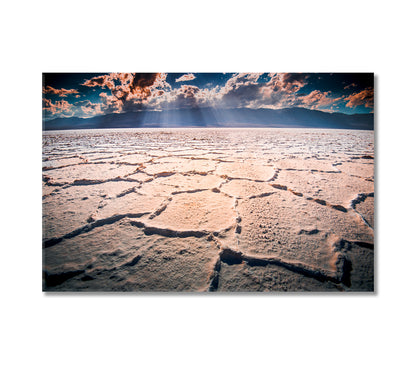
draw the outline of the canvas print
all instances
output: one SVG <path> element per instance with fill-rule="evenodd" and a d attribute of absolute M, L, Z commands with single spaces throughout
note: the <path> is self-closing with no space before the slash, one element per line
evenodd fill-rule
<path fill-rule="evenodd" d="M 43 257 L 42 282 L 44 292 L 320 292 L 374 292 L 374 73 L 117 73 L 99 72 L 94 73 L 44 73 L 42 91 L 43 129 L 42 157 Z"/>

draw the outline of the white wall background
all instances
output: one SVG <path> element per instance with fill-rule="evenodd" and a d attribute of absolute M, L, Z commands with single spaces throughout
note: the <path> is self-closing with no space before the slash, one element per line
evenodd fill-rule
<path fill-rule="evenodd" d="M 39 2 L 19 1 L 3 3 L 0 26 L 2 40 L 1 75 L 2 130 L 1 143 L 1 280 L 2 304 L 0 311 L 1 371 L 5 373 L 260 373 L 271 372 L 294 373 L 409 372 L 413 366 L 415 325 L 414 286 L 415 242 L 414 237 L 414 160 L 415 122 L 413 114 L 415 96 L 414 11 L 410 1 L 287 1 L 283 2 L 251 1 L 155 1 L 143 3 L 131 1 L 74 1 L 68 2 L 45 1 Z M 375 295 L 140 295 L 46 295 L 41 292 L 41 72 L 152 71 L 188 72 L 220 71 L 335 72 L 376 72 L 376 257 L 377 291 Z"/>

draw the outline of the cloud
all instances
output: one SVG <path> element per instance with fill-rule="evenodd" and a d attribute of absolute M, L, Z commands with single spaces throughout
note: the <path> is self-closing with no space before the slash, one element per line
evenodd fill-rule
<path fill-rule="evenodd" d="M 177 103 L 179 107 L 193 107 L 197 106 L 197 101 L 196 94 L 200 91 L 199 87 L 191 85 L 182 85 L 178 91 L 177 92 L 176 99 L 176 103 Z"/>
<path fill-rule="evenodd" d="M 313 109 L 330 111 L 341 104 L 351 108 L 361 105 L 369 108 L 373 108 L 373 88 L 368 88 L 360 92 L 348 96 L 341 93 L 336 94 L 330 91 L 322 91 L 307 87 L 309 75 L 302 73 L 235 73 L 222 85 L 201 87 L 185 83 L 196 78 L 194 74 L 185 74 L 176 79 L 177 82 L 186 82 L 173 90 L 166 80 L 168 74 L 162 73 L 110 73 L 93 77 L 83 82 L 82 86 L 101 90 L 98 103 L 87 100 L 80 101 L 70 104 L 64 100 L 54 101 L 48 100 L 44 101 L 44 112 L 49 117 L 74 115 L 85 118 L 101 114 L 118 113 L 147 109 L 154 110 L 205 107 L 230 108 L 249 108 L 256 109 L 260 108 L 279 109 L 296 106 Z M 55 89 L 49 86 L 43 89 L 51 94 L 60 95 L 78 94 L 76 90 Z M 349 89 L 355 87 L 357 83 L 351 83 L 343 89 Z"/>
<path fill-rule="evenodd" d="M 79 92 L 77 90 L 73 89 L 66 89 L 62 88 L 60 89 L 56 89 L 50 86 L 46 86 L 46 89 L 44 86 L 42 90 L 43 94 L 50 94 L 57 95 L 61 97 L 65 97 L 70 94 L 79 94 Z"/>
<path fill-rule="evenodd" d="M 96 87 L 105 88 L 105 87 L 111 90 L 115 88 L 115 83 L 114 85 L 113 78 L 109 75 L 104 75 L 100 76 L 89 79 L 80 85 L 87 87 Z"/>
<path fill-rule="evenodd" d="M 355 107 L 364 105 L 367 108 L 373 108 L 374 106 L 374 88 L 366 88 L 360 92 L 352 94 L 343 99 L 348 103 L 346 103 L 346 107 L 354 108 Z"/>
<path fill-rule="evenodd" d="M 314 90 L 308 93 L 301 93 L 301 89 L 308 84 L 309 75 L 302 73 L 268 73 L 268 80 L 260 79 L 263 74 L 257 73 L 247 74 L 236 74 L 231 78 L 227 82 L 216 97 L 218 103 L 234 107 L 244 107 L 256 109 L 261 108 L 276 109 L 280 109 L 293 106 L 319 110 L 328 110 L 335 104 L 341 101 L 346 96 L 338 96 L 329 91 Z"/>
<path fill-rule="evenodd" d="M 276 109 L 292 105 L 296 100 L 295 94 L 306 85 L 307 75 L 298 73 L 273 73 L 268 75 L 269 79 L 259 81 L 263 73 L 235 73 L 226 82 L 224 86 L 206 87 L 202 89 L 194 85 L 182 84 L 179 88 L 173 89 L 166 81 L 167 74 L 157 73 L 113 73 L 92 78 L 84 82 L 83 86 L 107 88 L 111 91 L 112 96 L 100 94 L 102 102 L 102 109 L 105 113 L 140 110 L 144 108 L 155 109 L 214 106 L 227 107 L 270 108 Z M 195 79 L 195 74 L 183 74 L 175 81 L 183 82 Z M 315 98 L 315 105 L 319 105 L 319 100 Z M 304 98 L 305 102 L 309 98 Z"/>
<path fill-rule="evenodd" d="M 323 107 L 327 107 L 342 99 L 341 97 L 336 97 L 338 98 L 331 97 L 331 91 L 323 92 L 318 90 L 314 90 L 307 95 L 299 96 L 298 99 L 300 104 L 309 108 L 314 109 L 318 109 Z"/>
<path fill-rule="evenodd" d="M 217 86 L 210 88 L 207 87 L 203 89 L 193 85 L 182 85 L 180 88 L 168 91 L 163 90 L 153 95 L 145 102 L 148 106 L 160 109 L 167 108 L 199 107 L 212 106 L 234 108 L 238 107 L 278 109 L 294 105 L 308 107 L 318 108 L 322 106 L 328 106 L 334 102 L 334 98 L 330 96 L 330 92 L 324 93 L 316 91 L 308 95 L 298 95 L 298 91 L 307 84 L 308 75 L 297 73 L 274 73 L 268 74 L 268 79 L 261 73 L 235 73 L 226 81 L 225 85 L 221 87 Z"/>
<path fill-rule="evenodd" d="M 264 108 L 277 109 L 292 105 L 296 98 L 295 93 L 307 84 L 307 76 L 303 74 L 275 73 L 271 73 L 266 76 L 270 79 L 265 81 L 260 79 L 262 73 L 248 73 L 244 74 L 236 74 L 228 80 L 221 92 L 223 95 L 222 99 L 229 106 L 233 106 L 246 107 L 255 109 L 260 108 Z"/>
<path fill-rule="evenodd" d="M 110 89 L 112 96 L 99 94 L 103 103 L 102 110 L 106 113 L 110 113 L 114 112 L 119 113 L 122 111 L 133 111 L 141 109 L 149 103 L 154 96 L 161 96 L 160 90 L 168 90 L 172 87 L 166 81 L 167 74 L 163 73 L 112 73 L 94 77 L 85 81 L 82 85 L 86 87 L 99 87 L 103 89 Z"/>
<path fill-rule="evenodd" d="M 152 86 L 151 90 L 151 94 L 143 103 L 147 109 L 170 109 L 196 107 L 203 107 L 215 105 L 218 99 L 219 87 L 207 88 L 202 89 L 194 85 L 189 85 L 183 84 L 178 88 L 172 89 L 170 85 L 165 82 L 162 84 Z"/>
<path fill-rule="evenodd" d="M 255 109 L 262 108 L 278 109 L 292 105 L 296 100 L 296 93 L 307 84 L 308 75 L 299 73 L 271 73 L 264 77 L 262 73 L 241 73 L 233 75 L 219 91 L 216 97 L 217 104 L 229 107 L 246 107 Z"/>
<path fill-rule="evenodd" d="M 239 73 L 233 75 L 219 91 L 215 98 L 216 101 L 228 106 L 240 107 L 248 105 L 259 98 L 260 86 L 258 80 L 263 73 Z"/>
<path fill-rule="evenodd" d="M 43 109 L 45 116 L 49 119 L 60 117 L 70 117 L 74 116 L 76 117 L 85 118 L 92 117 L 97 115 L 104 114 L 101 103 L 92 103 L 91 101 L 87 100 L 78 101 L 72 104 L 65 100 L 58 100 L 54 102 L 49 99 L 43 98 Z"/>
<path fill-rule="evenodd" d="M 110 78 L 113 82 L 118 81 L 119 81 L 121 85 L 129 85 L 133 78 L 133 74 L 131 73 L 110 73 L 109 76 Z"/>
<path fill-rule="evenodd" d="M 104 114 L 103 110 L 102 109 L 102 105 L 99 103 L 92 103 L 91 101 L 87 100 L 82 100 L 84 101 L 79 101 L 75 103 L 73 108 L 75 116 L 83 118 L 86 118 Z"/>
<path fill-rule="evenodd" d="M 216 96 L 218 93 L 218 88 L 210 89 L 200 89 L 199 87 L 191 85 L 182 85 L 180 88 L 172 91 L 171 96 L 174 97 L 174 101 L 170 103 L 175 106 L 182 107 L 202 107 L 211 106 L 215 104 Z"/>
<path fill-rule="evenodd" d="M 227 92 L 231 90 L 234 90 L 242 86 L 258 85 L 257 84 L 258 80 L 262 74 L 263 73 L 235 73 L 226 83 L 223 89 Z"/>
<path fill-rule="evenodd" d="M 150 96 L 151 92 L 150 88 L 155 83 L 157 76 L 158 78 L 158 73 L 135 73 L 131 82 L 127 87 L 127 89 L 121 97 L 119 97 L 122 101 L 128 98 L 132 99 L 133 98 L 143 100 Z"/>
<path fill-rule="evenodd" d="M 73 115 L 73 110 L 72 110 L 74 105 L 69 103 L 69 102 L 64 100 L 60 100 L 53 102 L 49 99 L 43 98 L 43 109 L 46 115 L 46 116 L 51 117 L 69 117 Z"/>
<path fill-rule="evenodd" d="M 356 83 L 352 83 L 344 87 L 344 91 L 345 90 L 351 89 L 357 87 L 357 84 Z"/>
<path fill-rule="evenodd" d="M 104 114 L 115 113 L 121 113 L 123 109 L 123 105 L 121 101 L 111 95 L 107 95 L 107 94 L 103 92 L 99 94 L 102 102 L 101 109 L 101 110 Z"/>
<path fill-rule="evenodd" d="M 147 101 L 147 104 L 152 107 L 157 109 L 168 108 L 176 109 L 177 108 L 186 108 L 202 106 L 201 105 L 203 101 L 201 95 L 201 90 L 199 87 L 192 85 L 182 85 L 178 88 L 173 90 L 168 91 L 160 90 L 155 91 L 150 100 Z"/>
<path fill-rule="evenodd" d="M 130 95 L 138 97 L 147 95 L 149 87 L 153 85 L 156 79 L 160 73 L 110 73 L 110 74 L 94 77 L 85 81 L 82 85 L 88 87 L 94 87 L 107 88 L 112 91 L 113 95 L 120 100 L 125 100 Z"/>
<path fill-rule="evenodd" d="M 307 84 L 308 75 L 301 73 L 269 73 L 270 81 L 265 85 L 273 91 L 281 91 L 289 93 L 295 93 L 299 91 L 303 87 Z"/>
<path fill-rule="evenodd" d="M 150 107 L 161 100 L 155 100 L 155 98 L 159 98 L 164 94 L 160 91 L 168 92 L 172 88 L 166 81 L 167 73 L 135 73 L 132 81 L 129 86 L 127 86 L 121 96 L 116 94 L 117 98 L 122 101 L 123 107 L 123 111 L 135 111 L 146 107 Z"/>
<path fill-rule="evenodd" d="M 196 79 L 196 76 L 192 73 L 188 74 L 185 74 L 175 80 L 175 82 L 190 81 Z"/>

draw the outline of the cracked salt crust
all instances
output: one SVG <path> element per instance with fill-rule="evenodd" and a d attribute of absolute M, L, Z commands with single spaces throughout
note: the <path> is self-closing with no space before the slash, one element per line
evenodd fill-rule
<path fill-rule="evenodd" d="M 184 158 L 172 157 L 165 158 L 161 158 L 156 161 L 154 161 L 146 166 L 145 172 L 152 175 L 167 172 L 183 173 L 196 171 L 200 172 L 205 173 L 215 170 L 215 163 L 211 161 L 207 160 L 196 160 Z"/>
<path fill-rule="evenodd" d="M 374 287 L 373 267 L 374 187 L 373 131 L 282 129 L 140 129 L 136 130 L 100 130 L 53 132 L 44 132 L 43 151 L 43 193 L 44 289 L 50 291 L 371 291 Z"/>
<path fill-rule="evenodd" d="M 76 165 L 72 165 L 64 168 L 49 170 L 45 171 L 44 175 L 50 178 L 55 182 L 63 184 L 70 184 L 77 180 L 93 180 L 104 181 L 108 179 L 121 178 L 134 172 L 137 168 L 136 166 L 132 166 L 113 164 L 97 164 L 81 163 Z"/>
<path fill-rule="evenodd" d="M 258 164 L 248 161 L 242 162 L 222 163 L 217 167 L 215 171 L 217 175 L 225 175 L 231 178 L 240 178 L 252 180 L 257 181 L 266 181 L 273 178 L 275 170 L 272 166 Z"/>
<path fill-rule="evenodd" d="M 234 179 L 236 180 L 231 180 L 221 186 L 221 191 L 229 195 L 239 198 L 245 198 L 257 196 L 266 193 L 271 193 L 276 191 L 270 184 L 252 181 L 250 180 L 242 180 Z"/>
<path fill-rule="evenodd" d="M 351 200 L 359 193 L 374 191 L 374 185 L 373 181 L 369 181 L 362 178 L 358 178 L 342 172 L 336 173 L 321 172 L 306 170 L 280 170 L 275 182 L 304 195 L 326 201 L 334 205 L 340 205 L 346 208 Z M 301 164 L 300 160 L 298 163 Z"/>
<path fill-rule="evenodd" d="M 302 262 L 321 269 L 333 270 L 337 255 L 333 250 L 334 236 L 353 241 L 372 241 L 373 232 L 365 225 L 351 212 L 341 212 L 294 195 L 287 191 L 278 191 L 276 194 L 260 198 L 245 200 L 238 205 L 238 209 L 241 219 L 242 229 L 239 235 L 239 250 L 250 254 L 262 256 L 276 256 L 281 259 Z"/>
<path fill-rule="evenodd" d="M 210 191 L 197 191 L 199 192 L 185 193 L 174 195 L 167 207 L 160 215 L 152 220 L 152 225 L 159 227 L 177 231 L 197 230 L 208 231 L 220 231 L 231 227 L 235 222 L 234 200 L 228 196 Z"/>

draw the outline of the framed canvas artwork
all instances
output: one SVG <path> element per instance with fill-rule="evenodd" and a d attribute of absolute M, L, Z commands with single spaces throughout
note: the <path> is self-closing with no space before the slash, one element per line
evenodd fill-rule
<path fill-rule="evenodd" d="M 43 73 L 43 197 L 43 290 L 49 292 L 331 292 L 374 292 L 374 73 Z"/>

